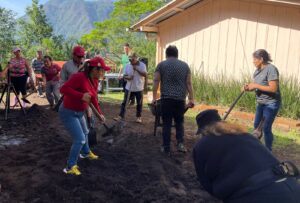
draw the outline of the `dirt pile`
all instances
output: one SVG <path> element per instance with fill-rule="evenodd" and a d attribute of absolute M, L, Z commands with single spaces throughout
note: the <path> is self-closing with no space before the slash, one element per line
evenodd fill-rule
<path fill-rule="evenodd" d="M 0 151 L 0 183 L 2 187 L 0 195 L 0 202 L 105 202 L 218 202 L 201 189 L 196 177 L 190 153 L 182 154 L 175 152 L 172 157 L 166 157 L 159 152 L 159 147 L 161 143 L 161 136 L 153 137 L 153 116 L 148 112 L 144 112 L 142 125 L 134 123 L 135 110 L 129 110 L 126 125 L 115 139 L 112 145 L 102 141 L 91 150 L 102 157 L 98 161 L 79 160 L 79 166 L 83 175 L 79 177 L 66 176 L 62 171 L 65 166 L 71 143 L 71 139 L 60 123 L 57 113 L 47 109 L 46 106 L 33 106 L 28 112 L 28 117 L 19 116 L 19 118 L 5 122 L 1 121 L 1 133 L 9 133 L 13 135 L 22 135 L 27 141 L 17 146 L 8 146 Z M 119 106 L 103 103 L 102 108 L 109 121 L 119 112 Z M 187 127 L 187 135 L 186 142 L 187 148 L 191 150 L 195 140 L 192 135 L 195 129 Z"/>

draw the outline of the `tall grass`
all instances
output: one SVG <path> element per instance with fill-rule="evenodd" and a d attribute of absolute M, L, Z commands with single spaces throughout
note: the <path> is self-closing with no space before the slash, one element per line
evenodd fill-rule
<path fill-rule="evenodd" d="M 194 92 L 196 100 L 205 104 L 213 105 L 226 106 L 230 106 L 240 93 L 240 90 L 243 84 L 245 84 L 251 81 L 251 76 L 246 76 L 242 81 L 233 80 L 221 75 L 222 76 L 211 77 L 203 74 L 193 75 L 193 82 Z M 299 82 L 297 78 L 289 77 L 291 78 L 280 78 L 280 89 L 282 97 L 282 106 L 279 112 L 280 116 L 296 119 L 300 119 L 300 87 Z M 247 92 L 238 102 L 235 108 L 237 108 L 240 110 L 250 112 L 255 112 L 255 92 Z"/>

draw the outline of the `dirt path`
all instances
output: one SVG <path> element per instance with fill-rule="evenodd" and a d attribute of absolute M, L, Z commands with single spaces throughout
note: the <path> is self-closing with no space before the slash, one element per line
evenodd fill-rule
<path fill-rule="evenodd" d="M 60 123 L 57 113 L 48 109 L 44 100 L 36 99 L 42 105 L 31 109 L 30 114 L 25 118 L 21 115 L 16 119 L 7 122 L 1 121 L 0 136 L 12 136 L 27 139 L 25 143 L 18 146 L 11 146 L 0 150 L 0 183 L 2 187 L 0 194 L 0 202 L 88 202 L 219 202 L 201 189 L 196 177 L 192 161 L 191 150 L 196 140 L 194 136 L 195 129 L 191 123 L 186 125 L 186 145 L 190 152 L 183 154 L 174 152 L 171 158 L 160 154 L 161 135 L 153 137 L 153 117 L 148 111 L 144 111 L 143 118 L 143 124 L 135 124 L 134 118 L 135 109 L 130 109 L 127 118 L 128 122 L 120 135 L 116 137 L 115 142 L 111 145 L 103 141 L 93 148 L 94 152 L 102 157 L 96 161 L 80 160 L 79 165 L 83 175 L 79 177 L 66 176 L 62 171 L 65 166 L 71 143 L 69 136 Z M 119 105 L 103 104 L 102 108 L 110 121 L 119 112 Z M 282 156 L 288 155 L 299 162 L 299 157 L 288 149 Z M 19 112 L 13 112 L 14 116 Z"/>

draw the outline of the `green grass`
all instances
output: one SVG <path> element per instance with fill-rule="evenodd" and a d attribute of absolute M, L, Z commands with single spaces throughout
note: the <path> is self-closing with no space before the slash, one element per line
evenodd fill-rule
<path fill-rule="evenodd" d="M 195 97 L 198 102 L 204 103 L 210 105 L 226 106 L 230 106 L 240 93 L 240 90 L 243 84 L 248 83 L 252 78 L 245 76 L 243 80 L 239 81 L 231 80 L 223 76 L 218 76 L 214 78 L 207 76 L 201 75 L 193 76 L 193 84 Z M 299 81 L 295 78 L 292 77 L 288 78 L 280 78 L 280 89 L 282 97 L 282 106 L 279 112 L 280 116 L 296 119 L 300 119 L 300 88 Z M 246 92 L 238 102 L 235 108 L 240 110 L 255 113 L 255 92 Z"/>
<path fill-rule="evenodd" d="M 117 104 L 121 104 L 123 100 L 124 96 L 124 93 L 122 92 L 107 92 L 104 94 L 100 94 L 99 96 L 99 100 L 105 102 L 107 102 Z M 143 104 L 143 108 L 148 108 L 148 106 L 147 102 L 144 102 Z"/>
<path fill-rule="evenodd" d="M 288 132 L 280 131 L 275 129 L 273 132 L 275 138 L 274 139 L 274 148 L 280 149 L 281 150 L 285 150 L 292 147 L 294 152 L 300 153 L 300 133 L 294 130 L 292 130 Z"/>
<path fill-rule="evenodd" d="M 104 94 L 100 94 L 99 96 L 99 100 L 102 101 L 112 103 L 116 103 L 120 104 L 123 100 L 124 94 L 123 92 L 107 92 Z"/>

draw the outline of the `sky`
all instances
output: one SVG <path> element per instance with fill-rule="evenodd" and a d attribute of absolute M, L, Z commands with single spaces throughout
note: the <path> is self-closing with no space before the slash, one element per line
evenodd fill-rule
<path fill-rule="evenodd" d="M 0 0 L 0 7 L 3 7 L 7 9 L 13 10 L 15 12 L 17 16 L 15 17 L 19 17 L 24 16 L 26 7 L 30 6 L 32 1 L 30 0 Z M 48 1 L 46 0 L 39 0 L 40 5 L 41 4 L 43 4 Z"/>

